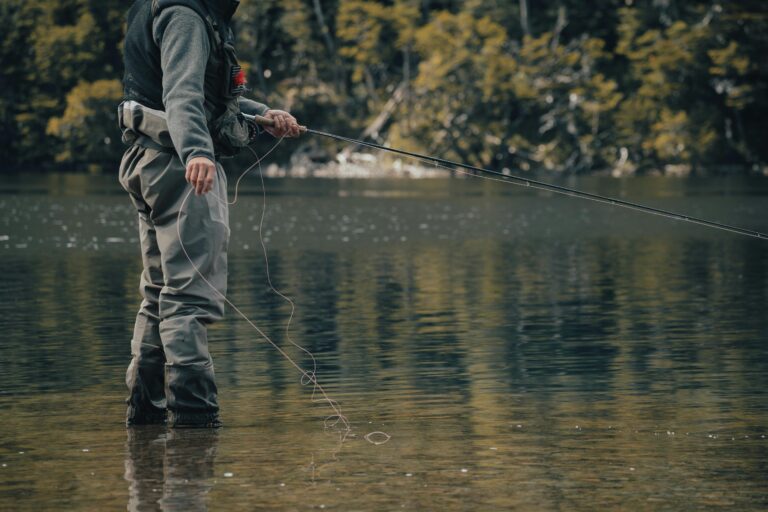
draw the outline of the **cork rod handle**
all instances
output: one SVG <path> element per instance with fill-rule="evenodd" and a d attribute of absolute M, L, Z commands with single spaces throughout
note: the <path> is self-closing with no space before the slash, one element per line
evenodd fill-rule
<path fill-rule="evenodd" d="M 272 127 L 275 123 L 273 119 L 270 119 L 260 115 L 255 115 L 243 114 L 244 118 L 257 124 L 261 126 Z M 301 132 L 307 132 L 307 126 L 300 126 Z"/>

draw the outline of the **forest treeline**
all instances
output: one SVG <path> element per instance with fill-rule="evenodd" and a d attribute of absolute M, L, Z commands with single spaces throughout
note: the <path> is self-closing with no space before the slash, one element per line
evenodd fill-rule
<path fill-rule="evenodd" d="M 243 0 L 236 18 L 238 49 L 255 99 L 292 111 L 305 125 L 501 170 L 541 170 L 575 173 L 609 170 L 619 173 L 710 171 L 762 172 L 768 160 L 768 4 L 763 0 L 720 1 L 706 0 L 505 0 Z M 122 93 L 121 43 L 128 0 L 3 0 L 0 4 L 0 70 L 0 157 L 3 171 L 18 169 L 115 169 L 123 150 L 116 124 L 116 108 Z M 292 150 L 315 159 L 332 158 L 338 148 L 330 142 L 308 137 Z"/>

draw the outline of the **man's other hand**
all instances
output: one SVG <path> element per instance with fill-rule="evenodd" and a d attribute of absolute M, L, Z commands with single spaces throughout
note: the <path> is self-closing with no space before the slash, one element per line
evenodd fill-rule
<path fill-rule="evenodd" d="M 186 167 L 185 179 L 192 185 L 197 195 L 205 194 L 210 191 L 213 187 L 214 180 L 216 175 L 216 164 L 206 157 L 195 157 L 190 159 Z"/>
<path fill-rule="evenodd" d="M 264 116 L 268 119 L 274 120 L 275 124 L 271 127 L 264 127 L 267 132 L 277 138 L 288 137 L 294 138 L 299 136 L 302 132 L 301 127 L 296 120 L 290 113 L 280 110 L 268 110 Z"/>

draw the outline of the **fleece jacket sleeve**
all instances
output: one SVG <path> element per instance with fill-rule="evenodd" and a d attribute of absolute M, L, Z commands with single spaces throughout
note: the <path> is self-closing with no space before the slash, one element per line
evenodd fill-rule
<path fill-rule="evenodd" d="M 204 85 L 206 66 L 210 55 L 211 47 L 205 23 L 192 9 L 182 6 L 173 6 L 162 10 L 153 25 L 153 36 L 160 49 L 161 59 L 163 95 L 162 99 L 165 109 L 170 136 L 176 151 L 185 166 L 192 157 L 207 157 L 214 162 L 214 147 L 208 127 L 205 109 Z"/>
<path fill-rule="evenodd" d="M 259 115 L 263 116 L 269 109 L 266 105 L 246 98 L 240 97 L 239 100 L 239 106 L 242 112 L 249 115 Z"/>

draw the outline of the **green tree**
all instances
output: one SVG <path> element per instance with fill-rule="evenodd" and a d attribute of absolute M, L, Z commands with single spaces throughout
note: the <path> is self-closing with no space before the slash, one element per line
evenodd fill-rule
<path fill-rule="evenodd" d="M 46 166 L 61 150 L 60 141 L 51 137 L 47 129 L 50 119 L 61 115 L 65 108 L 65 97 L 78 83 L 97 79 L 104 75 L 113 78 L 120 70 L 119 56 L 116 46 L 122 37 L 121 15 L 120 2 L 113 0 L 98 2 L 94 0 L 31 0 L 26 2 L 16 1 L 3 7 L 2 14 L 18 22 L 10 43 L 23 54 L 9 66 L 24 88 L 17 88 L 11 85 L 13 102 L 11 106 L 2 108 L 4 129 L 16 134 L 11 149 L 17 165 L 30 166 Z M 13 112 L 12 120 L 5 112 Z"/>
<path fill-rule="evenodd" d="M 29 85 L 29 59 L 31 54 L 28 43 L 35 26 L 34 19 L 29 16 L 23 2 L 0 2 L 0 23 L 4 28 L 4 33 L 0 41 L 0 69 L 2 69 L 2 78 L 0 82 L 0 138 L 3 142 L 0 146 L 0 160 L 7 163 L 17 163 L 22 157 L 20 150 L 22 136 L 16 117 L 21 113 L 23 104 L 27 101 Z"/>
<path fill-rule="evenodd" d="M 499 167 L 528 167 L 531 162 L 551 170 L 580 170 L 590 168 L 605 158 L 601 151 L 611 125 L 605 119 L 622 98 L 616 83 L 597 71 L 597 62 L 605 56 L 602 41 L 585 37 L 562 45 L 550 31 L 536 37 L 526 36 L 521 44 L 510 41 L 503 27 L 488 18 L 478 19 L 466 12 L 455 14 L 443 12 L 416 33 L 416 48 L 422 59 L 415 85 L 415 125 L 410 133 L 418 141 L 428 141 L 423 150 L 442 153 L 476 165 Z M 399 144 L 407 144 L 406 131 L 401 123 L 392 131 Z"/>
<path fill-rule="evenodd" d="M 626 171 L 664 169 L 669 163 L 701 168 L 724 164 L 763 166 L 768 160 L 768 123 L 768 6 L 763 0 L 720 2 L 713 0 L 597 0 L 588 6 L 576 0 L 538 2 L 485 0 L 266 0 L 243 3 L 236 19 L 239 53 L 256 99 L 294 111 L 306 124 L 335 132 L 374 139 L 496 168 L 542 168 L 559 172 L 585 172 L 621 166 Z M 0 154 L 7 168 L 87 167 L 89 163 L 117 161 L 123 149 L 114 136 L 114 113 L 119 94 L 123 24 L 128 5 L 122 0 L 7 0 L 0 3 L 0 20 L 6 28 L 0 43 L 0 135 L 4 141 Z M 307 153 L 332 155 L 338 148 L 328 141 L 309 137 L 300 141 Z"/>
<path fill-rule="evenodd" d="M 50 118 L 46 133 L 61 140 L 61 151 L 55 155 L 55 161 L 63 163 L 74 164 L 80 167 L 98 168 L 103 165 L 113 163 L 114 157 L 122 149 L 121 136 L 118 126 L 116 107 L 122 96 L 122 84 L 118 79 L 82 82 L 76 86 L 67 94 L 65 112 L 59 117 Z"/>
<path fill-rule="evenodd" d="M 716 96 L 711 101 L 717 106 L 719 133 L 720 157 L 731 162 L 740 158 L 750 163 L 757 164 L 768 161 L 768 147 L 762 142 L 768 138 L 768 126 L 765 122 L 765 116 L 768 111 L 768 61 L 764 58 L 768 51 L 768 9 L 765 3 L 752 0 L 746 0 L 741 2 L 725 3 L 713 12 L 709 34 L 708 56 L 710 60 L 709 74 L 711 78 L 709 83 Z"/>
<path fill-rule="evenodd" d="M 729 11 L 717 4 L 709 7 L 700 5 L 685 9 L 677 9 L 677 14 L 689 19 L 673 19 L 671 13 L 665 12 L 658 23 L 638 8 L 622 8 L 617 53 L 629 61 L 629 75 L 622 85 L 628 96 L 621 106 L 617 118 L 617 144 L 628 148 L 631 157 L 640 167 L 658 168 L 668 164 L 690 163 L 696 168 L 731 162 L 755 162 L 761 159 L 747 142 L 749 130 L 745 127 L 744 113 L 757 103 L 756 87 L 764 87 L 765 75 L 761 77 L 750 53 L 750 46 L 757 42 L 754 38 L 739 38 L 734 32 L 733 16 L 741 20 L 750 17 L 743 12 Z M 765 129 L 754 127 L 764 134 Z"/>
<path fill-rule="evenodd" d="M 695 158 L 702 160 L 707 156 L 715 139 L 714 129 L 706 118 L 697 121 L 686 111 L 690 84 L 698 78 L 697 55 L 701 53 L 706 34 L 701 25 L 693 25 L 678 20 L 666 28 L 643 30 L 638 9 L 626 8 L 621 11 L 620 36 L 617 52 L 630 62 L 629 80 L 624 85 L 633 91 L 622 104 L 616 117 L 617 125 L 618 143 L 628 148 L 631 158 L 640 165 L 651 164 L 656 167 L 665 163 L 683 163 Z"/>

